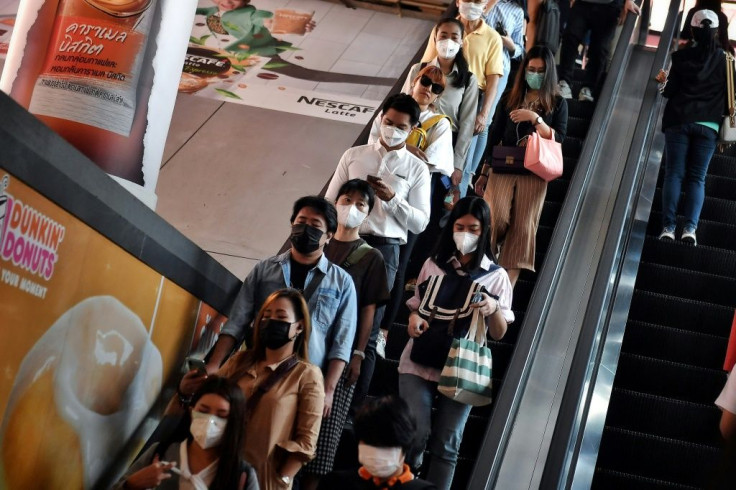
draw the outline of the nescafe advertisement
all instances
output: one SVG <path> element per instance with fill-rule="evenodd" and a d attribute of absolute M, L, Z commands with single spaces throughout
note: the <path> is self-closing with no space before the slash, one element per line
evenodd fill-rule
<path fill-rule="evenodd" d="M 183 71 L 186 73 L 203 77 L 213 77 L 228 72 L 231 67 L 231 63 L 228 58 L 218 51 L 210 49 L 190 46 L 187 51 Z"/>

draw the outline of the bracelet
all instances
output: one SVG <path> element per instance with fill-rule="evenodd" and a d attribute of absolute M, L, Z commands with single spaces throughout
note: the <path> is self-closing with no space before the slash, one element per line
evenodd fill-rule
<path fill-rule="evenodd" d="M 486 163 L 484 163 L 481 168 L 481 175 L 487 177 L 488 177 L 491 169 L 490 165 L 489 165 Z"/>
<path fill-rule="evenodd" d="M 177 386 L 177 393 L 179 404 L 184 408 L 188 408 L 191 403 L 193 396 L 194 395 L 186 395 L 180 391 L 180 390 Z"/>
<path fill-rule="evenodd" d="M 364 352 L 360 350 L 355 349 L 352 354 L 353 356 L 357 356 L 364 360 L 366 357 Z"/>

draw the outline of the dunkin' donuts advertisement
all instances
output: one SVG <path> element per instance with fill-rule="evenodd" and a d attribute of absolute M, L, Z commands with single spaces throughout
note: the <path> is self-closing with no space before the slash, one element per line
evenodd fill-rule
<path fill-rule="evenodd" d="M 0 348 L 0 370 L 3 374 L 0 392 L 0 488 L 11 490 L 42 489 L 92 489 L 102 475 L 121 474 L 137 452 L 121 454 L 126 443 L 136 436 L 133 446 L 141 447 L 145 436 L 136 430 L 157 413 L 149 413 L 168 379 L 177 379 L 186 353 L 213 345 L 224 317 L 119 247 L 0 168 L 0 329 L 4 336 Z"/>
<path fill-rule="evenodd" d="M 361 9 L 350 9 L 341 4 L 317 0 L 199 0 L 179 88 L 180 93 L 195 94 L 230 102 L 365 125 L 371 120 L 377 108 L 426 38 L 432 27 L 431 22 Z"/>
<path fill-rule="evenodd" d="M 15 23 L 18 9 L 19 0 L 0 0 L 0 59 L 5 59 L 7 54 L 11 37 Z"/>

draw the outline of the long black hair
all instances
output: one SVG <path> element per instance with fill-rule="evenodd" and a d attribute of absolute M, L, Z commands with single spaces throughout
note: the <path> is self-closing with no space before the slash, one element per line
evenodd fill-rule
<path fill-rule="evenodd" d="M 451 257 L 455 256 L 457 249 L 453 237 L 455 221 L 466 215 L 471 215 L 480 221 L 481 227 L 481 233 L 474 257 L 466 267 L 469 273 L 479 269 L 484 256 L 489 256 L 495 263 L 495 258 L 490 243 L 490 208 L 483 198 L 472 196 L 467 196 L 458 201 L 453 208 L 446 225 L 441 232 L 432 255 L 432 259 L 439 267 L 444 268 Z"/>
<path fill-rule="evenodd" d="M 459 27 L 461 38 L 461 46 L 455 57 L 454 62 L 458 72 L 458 75 L 451 85 L 456 88 L 462 88 L 467 86 L 467 81 L 470 76 L 470 72 L 468 62 L 464 56 L 462 44 L 462 39 L 464 36 L 464 27 L 461 21 L 455 18 L 443 18 L 435 25 L 435 33 L 438 31 L 440 27 L 446 24 L 453 24 Z"/>
<path fill-rule="evenodd" d="M 230 403 L 230 408 L 227 423 L 221 443 L 218 447 L 219 451 L 219 460 L 215 477 L 209 488 L 213 490 L 226 490 L 238 488 L 242 472 L 241 457 L 245 433 L 244 426 L 246 403 L 245 397 L 240 387 L 234 382 L 222 377 L 211 374 L 192 398 L 191 407 L 196 406 L 197 401 L 205 395 L 212 394 L 222 397 Z M 189 411 L 185 417 L 191 418 Z M 189 439 L 190 443 L 192 439 L 191 433 Z"/>
<path fill-rule="evenodd" d="M 516 74 L 513 86 L 507 97 L 506 107 L 509 111 L 517 109 L 522 106 L 527 90 L 527 85 L 525 76 L 530 60 L 535 59 L 542 59 L 545 64 L 545 73 L 541 88 L 539 90 L 539 100 L 545 113 L 550 113 L 556 108 L 556 97 L 559 93 L 556 68 L 555 63 L 554 56 L 551 50 L 545 46 L 533 46 L 525 56 L 521 65 Z"/>

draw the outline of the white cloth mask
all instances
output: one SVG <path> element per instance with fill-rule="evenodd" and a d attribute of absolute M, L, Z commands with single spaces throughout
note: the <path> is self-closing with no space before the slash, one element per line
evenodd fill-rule
<path fill-rule="evenodd" d="M 208 449 L 216 446 L 221 443 L 227 423 L 226 419 L 210 414 L 206 414 L 196 411 L 192 411 L 192 421 L 190 427 L 190 431 L 197 444 L 203 449 Z"/>
<path fill-rule="evenodd" d="M 341 205 L 339 204 L 336 206 L 337 212 L 338 223 L 350 229 L 355 228 L 360 226 L 367 216 L 367 214 L 362 212 L 354 205 Z"/>
<path fill-rule="evenodd" d="M 398 128 L 394 126 L 390 126 L 382 124 L 380 129 L 381 133 L 381 137 L 384 143 L 390 147 L 395 147 L 400 145 L 405 142 L 408 137 L 409 132 Z"/>
<path fill-rule="evenodd" d="M 469 21 L 475 21 L 479 19 L 483 14 L 486 3 L 476 4 L 477 3 L 467 2 L 461 1 L 459 5 L 459 12 L 461 16 L 465 19 Z"/>
<path fill-rule="evenodd" d="M 453 59 L 457 54 L 461 48 L 461 44 L 451 39 L 443 39 L 436 42 L 436 46 L 439 56 L 444 59 Z"/>
<path fill-rule="evenodd" d="M 477 235 L 467 232 L 453 232 L 453 239 L 459 252 L 463 255 L 473 252 L 477 249 L 478 242 L 480 237 Z"/>
<path fill-rule="evenodd" d="M 380 478 L 388 478 L 394 475 L 403 467 L 404 459 L 401 447 L 384 448 L 371 446 L 360 442 L 358 447 L 359 457 L 359 461 L 371 475 Z"/>

